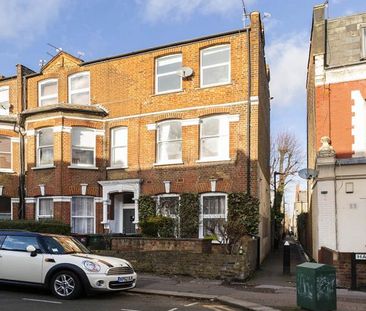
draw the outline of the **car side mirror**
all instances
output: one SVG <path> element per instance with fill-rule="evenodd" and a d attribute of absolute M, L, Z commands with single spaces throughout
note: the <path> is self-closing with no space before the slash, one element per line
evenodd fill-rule
<path fill-rule="evenodd" d="M 31 257 L 33 257 L 37 256 L 36 248 L 32 245 L 28 245 L 26 249 L 26 251 L 30 253 Z"/>

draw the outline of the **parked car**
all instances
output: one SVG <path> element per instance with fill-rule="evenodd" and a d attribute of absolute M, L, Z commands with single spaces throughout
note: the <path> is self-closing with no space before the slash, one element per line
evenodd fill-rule
<path fill-rule="evenodd" d="M 127 261 L 119 258 L 94 255 L 76 239 L 66 236 L 19 231 L 0 231 L 0 282 L 10 284 L 24 284 L 48 288 L 59 299 L 75 299 L 83 292 L 104 291 L 116 291 L 132 289 L 136 286 L 137 276 L 131 264 Z"/>

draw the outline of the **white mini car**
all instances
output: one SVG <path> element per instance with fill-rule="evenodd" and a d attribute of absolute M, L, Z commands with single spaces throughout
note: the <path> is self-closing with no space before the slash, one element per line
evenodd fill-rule
<path fill-rule="evenodd" d="M 55 296 L 61 299 L 75 299 L 83 292 L 104 291 L 115 291 L 133 289 L 136 285 L 137 276 L 131 264 L 125 260 L 117 258 L 94 255 L 76 239 L 66 236 L 18 231 L 0 231 L 0 283 L 40 286 L 50 289 Z"/>

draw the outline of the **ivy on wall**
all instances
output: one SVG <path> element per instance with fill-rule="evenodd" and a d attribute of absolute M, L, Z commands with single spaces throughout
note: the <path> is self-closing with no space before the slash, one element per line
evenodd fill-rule
<path fill-rule="evenodd" d="M 183 193 L 180 198 L 180 207 L 179 211 L 180 223 L 180 238 L 198 238 L 199 222 L 199 213 L 200 211 L 199 198 L 198 194 L 192 193 Z"/>
<path fill-rule="evenodd" d="M 141 195 L 138 201 L 139 215 L 139 221 L 141 222 L 145 221 L 148 217 L 151 217 L 156 215 L 156 203 L 154 199 L 151 196 L 145 195 L 142 196 Z"/>

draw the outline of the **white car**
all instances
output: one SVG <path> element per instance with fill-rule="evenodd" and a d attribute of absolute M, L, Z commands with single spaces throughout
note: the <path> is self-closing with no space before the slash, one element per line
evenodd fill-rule
<path fill-rule="evenodd" d="M 82 292 L 105 291 L 115 291 L 133 289 L 136 285 L 137 276 L 131 264 L 127 261 L 119 258 L 94 255 L 82 244 L 77 240 L 68 236 L 17 231 L 0 231 L 0 283 L 15 284 L 22 284 L 45 287 L 51 290 L 54 295 L 61 299 L 73 299 L 79 296 Z"/>

